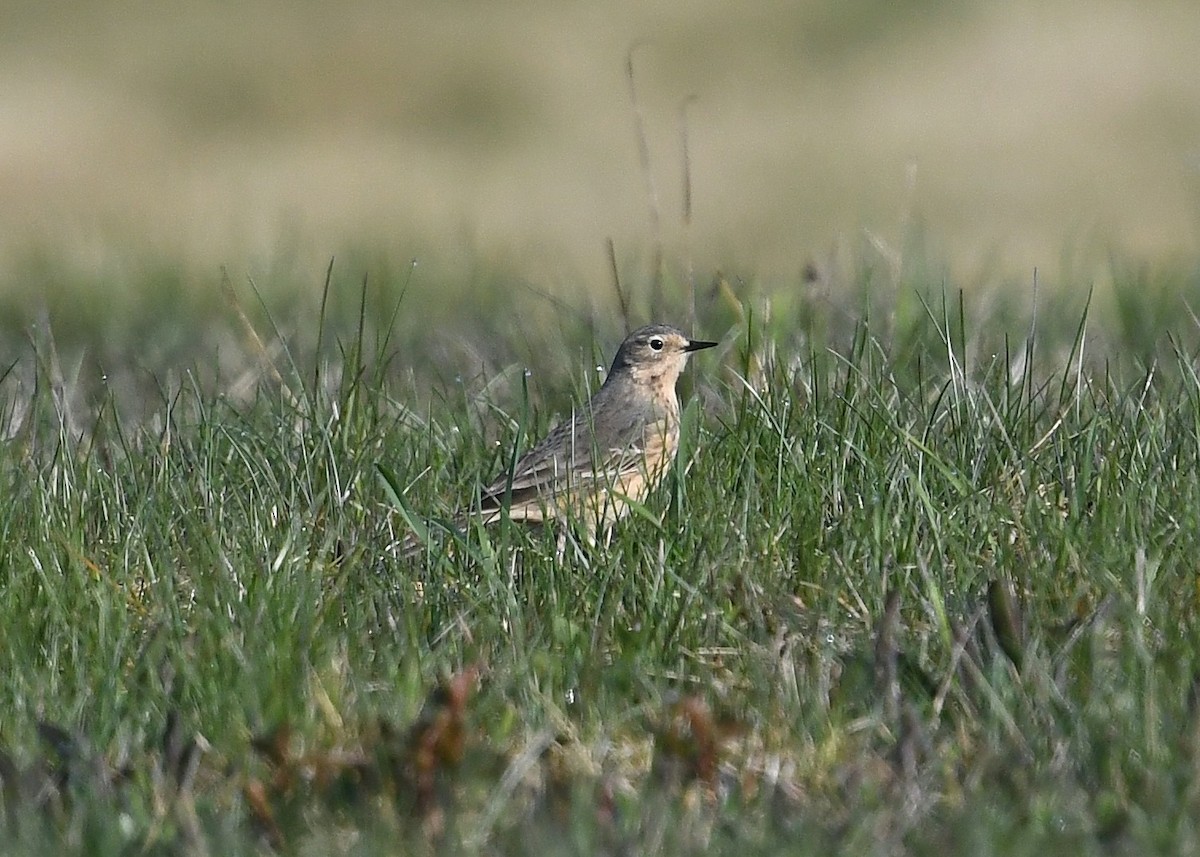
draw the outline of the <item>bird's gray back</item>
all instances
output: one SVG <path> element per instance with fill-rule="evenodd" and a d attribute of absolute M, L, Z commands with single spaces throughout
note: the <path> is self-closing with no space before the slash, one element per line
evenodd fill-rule
<path fill-rule="evenodd" d="M 576 488 L 629 467 L 642 467 L 646 446 L 653 434 L 674 431 L 678 416 L 678 406 L 673 397 L 665 403 L 644 394 L 628 375 L 611 376 L 592 399 L 569 419 L 558 424 L 544 439 L 519 459 L 513 469 L 511 483 L 507 475 L 495 481 L 483 492 L 485 500 L 501 501 L 505 493 L 511 490 L 514 505 L 523 496 L 539 493 L 560 484 L 570 474 Z"/>

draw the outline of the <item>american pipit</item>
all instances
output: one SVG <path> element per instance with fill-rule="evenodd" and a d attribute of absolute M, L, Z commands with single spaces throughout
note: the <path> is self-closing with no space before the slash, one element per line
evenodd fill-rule
<path fill-rule="evenodd" d="M 676 327 L 654 323 L 634 331 L 621 344 L 604 383 L 582 409 L 577 410 L 518 460 L 512 470 L 482 489 L 479 508 L 485 525 L 505 518 L 532 524 L 567 522 L 583 529 L 590 541 L 628 511 L 630 502 L 641 503 L 669 468 L 678 447 L 680 408 L 675 386 L 691 352 L 715 346 L 715 342 L 692 340 Z"/>

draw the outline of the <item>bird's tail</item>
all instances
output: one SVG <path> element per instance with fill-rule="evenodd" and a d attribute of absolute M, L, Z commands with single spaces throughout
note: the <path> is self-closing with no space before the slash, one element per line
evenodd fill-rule
<path fill-rule="evenodd" d="M 478 522 L 485 526 L 493 525 L 501 516 L 501 510 L 485 510 L 459 514 L 449 520 L 420 520 L 406 510 L 403 515 L 408 525 L 408 531 L 402 538 L 392 542 L 388 549 L 390 554 L 398 558 L 406 559 L 421 555 L 427 548 L 437 550 L 449 542 L 465 539 L 467 531 Z"/>

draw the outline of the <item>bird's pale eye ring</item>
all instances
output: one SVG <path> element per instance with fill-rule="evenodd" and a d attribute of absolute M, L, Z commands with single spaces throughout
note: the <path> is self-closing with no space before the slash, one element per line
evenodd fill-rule
<path fill-rule="evenodd" d="M 662 350 L 664 346 L 664 342 L 662 338 L 657 336 L 649 338 L 649 345 L 652 350 L 657 352 Z"/>

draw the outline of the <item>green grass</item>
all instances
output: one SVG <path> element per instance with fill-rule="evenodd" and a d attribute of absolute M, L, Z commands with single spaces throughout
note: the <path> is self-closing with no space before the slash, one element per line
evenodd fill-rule
<path fill-rule="evenodd" d="M 1195 275 L 1141 274 L 1086 302 L 1076 290 L 1046 293 L 1031 337 L 1031 313 L 1005 292 L 962 299 L 918 279 L 888 279 L 863 267 L 826 296 L 730 281 L 699 292 L 700 332 L 723 343 L 693 361 L 680 464 L 661 491 L 596 550 L 572 545 L 558 563 L 554 535 L 504 527 L 437 538 L 415 559 L 394 556 L 408 514 L 436 528 L 594 383 L 621 330 L 576 319 L 523 328 L 485 300 L 442 340 L 413 318 L 406 271 L 354 292 L 335 277 L 325 303 L 289 313 L 265 294 L 266 313 L 237 288 L 261 351 L 235 313 L 208 311 L 208 329 L 163 310 L 131 322 L 119 306 L 95 323 L 140 330 L 100 356 L 66 301 L 17 348 L 0 386 L 0 496 L 0 676 L 4 676 L 0 832 L 6 853 L 473 853 L 1039 853 L 1050 847 L 1081 853 L 1189 852 L 1199 848 L 1200 630 L 1200 380 L 1196 372 Z M 187 361 L 134 356 L 154 342 L 179 342 Z"/>

